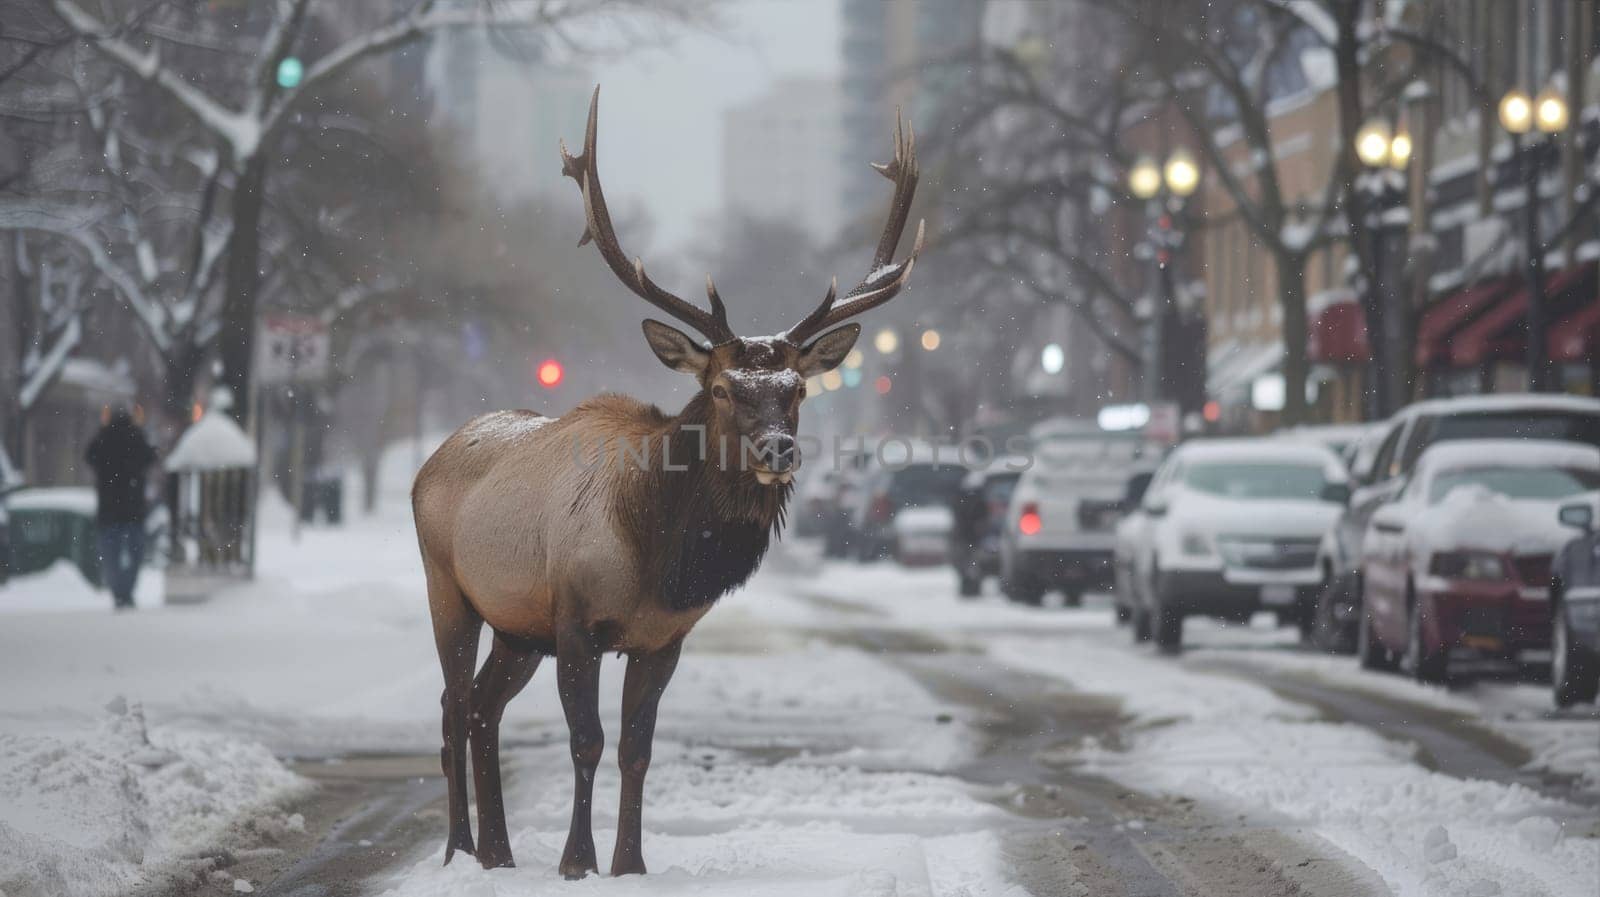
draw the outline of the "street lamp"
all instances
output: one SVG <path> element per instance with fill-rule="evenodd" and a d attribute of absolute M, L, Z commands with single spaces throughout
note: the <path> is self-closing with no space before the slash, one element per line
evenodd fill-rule
<path fill-rule="evenodd" d="M 1169 191 L 1178 197 L 1185 198 L 1193 194 L 1199 183 L 1199 167 L 1191 154 L 1185 149 L 1179 148 L 1170 155 L 1163 171 L 1164 181 Z"/>
<path fill-rule="evenodd" d="M 1392 399 L 1404 386 L 1390 382 L 1395 372 L 1388 365 L 1403 350 L 1399 331 L 1400 317 L 1392 312 L 1402 303 L 1388 268 L 1388 248 L 1397 226 L 1406 222 L 1391 213 L 1403 208 L 1406 200 L 1405 178 L 1402 174 L 1412 156 L 1413 142 L 1403 123 L 1396 127 L 1382 117 L 1369 120 L 1357 132 L 1354 149 L 1367 171 L 1357 179 L 1358 189 L 1369 198 L 1362 215 L 1363 229 L 1368 238 L 1371 267 L 1366 273 L 1366 297 L 1363 305 L 1370 332 L 1367 401 L 1367 418 L 1376 420 L 1392 412 Z"/>
<path fill-rule="evenodd" d="M 1151 199 L 1159 193 L 1162 185 L 1162 172 L 1153 159 L 1143 155 L 1134 165 L 1129 174 L 1129 187 L 1134 196 L 1143 200 Z"/>
<path fill-rule="evenodd" d="M 1544 146 L 1568 126 L 1570 113 L 1565 96 L 1554 82 L 1546 85 L 1532 101 L 1524 91 L 1514 88 L 1506 93 L 1499 105 L 1499 118 L 1504 129 L 1512 135 L 1514 157 L 1524 181 L 1525 254 L 1529 289 L 1526 358 L 1528 391 L 1538 392 L 1548 388 L 1547 376 L 1544 268 L 1544 255 L 1539 218 L 1539 175 L 1536 154 L 1539 145 L 1523 138 L 1534 130 L 1547 136 Z"/>
<path fill-rule="evenodd" d="M 1175 223 L 1187 200 L 1198 188 L 1201 175 L 1199 163 L 1185 147 L 1177 147 L 1160 165 L 1150 156 L 1140 156 L 1128 171 L 1128 189 L 1133 196 L 1147 202 L 1158 199 L 1165 190 L 1166 196 L 1148 236 L 1148 244 L 1153 246 L 1160 286 L 1159 306 L 1152 313 L 1149 324 L 1149 348 L 1146 359 L 1145 381 L 1149 400 L 1163 399 L 1162 361 L 1168 354 L 1165 343 L 1172 323 L 1168 319 L 1176 314 L 1175 289 L 1169 263 L 1183 243 L 1183 234 Z"/>

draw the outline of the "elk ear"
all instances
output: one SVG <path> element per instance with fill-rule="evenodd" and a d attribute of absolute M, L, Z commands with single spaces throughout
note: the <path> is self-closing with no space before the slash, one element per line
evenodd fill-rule
<path fill-rule="evenodd" d="M 667 367 L 680 372 L 698 375 L 704 371 L 710 359 L 710 354 L 699 346 L 690 336 L 666 324 L 646 318 L 642 323 L 643 333 L 652 351 Z"/>
<path fill-rule="evenodd" d="M 799 373 L 804 377 L 810 377 L 830 371 L 840 365 L 859 337 L 861 329 L 859 323 L 852 323 L 833 330 L 818 337 L 802 349 L 797 367 Z"/>

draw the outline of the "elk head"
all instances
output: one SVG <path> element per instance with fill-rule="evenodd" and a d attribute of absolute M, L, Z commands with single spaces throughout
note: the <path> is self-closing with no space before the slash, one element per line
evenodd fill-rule
<path fill-rule="evenodd" d="M 576 181 L 582 190 L 587 224 L 578 246 L 593 241 L 611 270 L 634 293 L 704 336 L 703 342 L 678 329 L 650 318 L 643 321 L 644 338 L 656 356 L 669 368 L 695 376 L 702 389 L 695 402 L 705 403 L 708 445 L 738 445 L 737 459 L 722 453 L 720 457 L 753 475 L 762 486 L 787 485 L 801 461 L 796 441 L 799 406 L 805 395 L 805 379 L 838 367 L 860 334 L 860 324 L 835 325 L 889 301 L 903 289 L 924 243 L 924 224 L 920 220 L 911 254 L 898 264 L 892 261 L 909 215 L 918 177 L 913 133 L 897 117 L 894 158 L 889 163 L 872 166 L 895 184 L 887 221 L 867 277 L 837 302 L 836 278 L 817 308 L 780 336 L 740 337 L 729 327 L 725 307 L 709 274 L 706 281 L 709 312 L 661 288 L 646 275 L 641 259 L 630 260 L 617 239 L 603 195 L 596 164 L 598 85 L 590 103 L 583 153 L 573 157 L 562 142 L 563 173 Z"/>

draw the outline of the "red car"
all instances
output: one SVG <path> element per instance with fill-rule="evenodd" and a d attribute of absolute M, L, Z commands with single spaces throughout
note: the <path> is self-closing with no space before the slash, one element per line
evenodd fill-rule
<path fill-rule="evenodd" d="M 1549 652 L 1552 620 L 1548 600 L 1553 555 L 1570 536 L 1557 522 L 1556 509 L 1562 499 L 1600 487 L 1600 449 L 1572 443 L 1532 440 L 1463 440 L 1435 445 L 1423 454 L 1398 497 L 1373 513 L 1362 546 L 1363 617 L 1358 630 L 1358 653 L 1364 668 L 1391 668 L 1399 664 L 1420 681 L 1441 682 L 1449 678 L 1452 665 L 1465 660 L 1520 660 L 1526 652 Z"/>

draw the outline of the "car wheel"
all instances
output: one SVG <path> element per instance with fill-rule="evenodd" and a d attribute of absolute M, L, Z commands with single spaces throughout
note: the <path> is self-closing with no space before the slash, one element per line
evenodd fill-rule
<path fill-rule="evenodd" d="M 1152 574 L 1155 581 L 1152 617 L 1150 625 L 1152 637 L 1159 651 L 1168 654 L 1176 654 L 1181 652 L 1184 615 L 1172 606 L 1174 597 L 1171 593 L 1171 588 L 1157 570 Z"/>
<path fill-rule="evenodd" d="M 1075 587 L 1070 587 L 1064 590 L 1064 605 L 1067 607 L 1081 607 L 1083 599 L 1083 589 Z"/>
<path fill-rule="evenodd" d="M 981 577 L 966 569 L 962 569 L 959 573 L 959 593 L 961 597 L 971 598 L 981 595 Z"/>
<path fill-rule="evenodd" d="M 868 536 L 863 536 L 858 539 L 856 548 L 857 560 L 862 563 L 872 563 L 880 559 L 880 552 L 875 539 Z"/>
<path fill-rule="evenodd" d="M 1136 606 L 1131 613 L 1131 628 L 1132 639 L 1135 644 L 1149 641 L 1152 635 L 1150 613 L 1144 606 Z"/>
<path fill-rule="evenodd" d="M 1600 658 L 1576 642 L 1571 632 L 1564 607 L 1558 604 L 1555 610 L 1552 637 L 1552 656 L 1551 673 L 1554 701 L 1557 707 L 1565 708 L 1581 702 L 1592 703 L 1600 696 Z"/>
<path fill-rule="evenodd" d="M 1421 610 L 1413 599 L 1408 619 L 1407 644 L 1405 662 L 1413 678 L 1420 683 L 1431 684 L 1438 684 L 1446 682 L 1448 678 L 1448 650 L 1443 648 L 1431 653 L 1427 652 L 1423 641 Z"/>
<path fill-rule="evenodd" d="M 1390 653 L 1377 638 L 1374 632 L 1371 616 L 1367 613 L 1364 604 L 1358 616 L 1357 652 L 1361 668 L 1376 671 L 1392 670 L 1394 666 Z"/>

